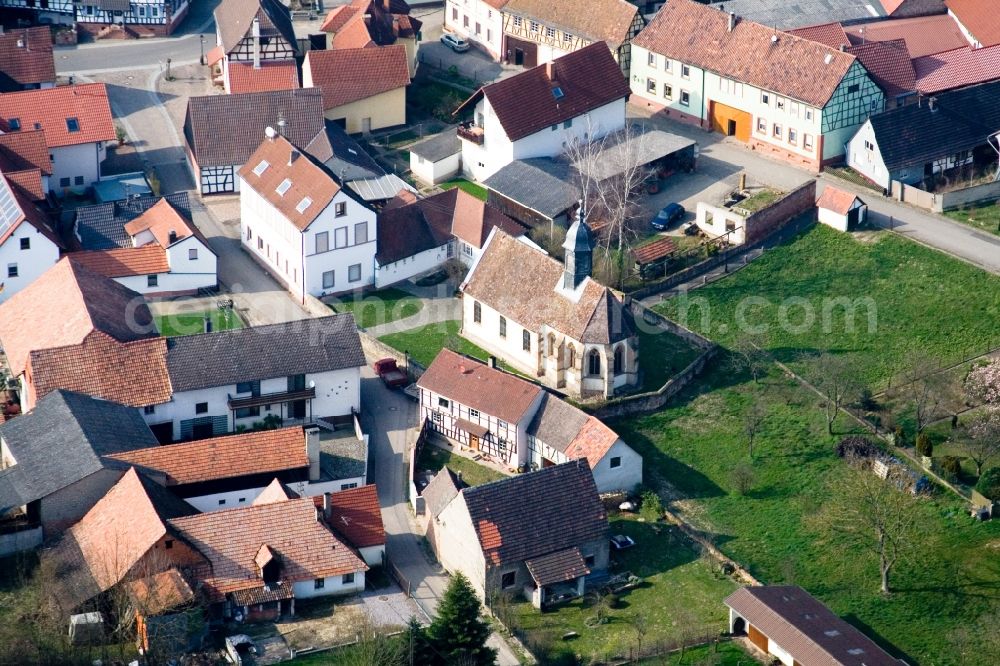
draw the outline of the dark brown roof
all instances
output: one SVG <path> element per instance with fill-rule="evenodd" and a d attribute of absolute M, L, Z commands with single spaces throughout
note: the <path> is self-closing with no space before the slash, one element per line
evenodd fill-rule
<path fill-rule="evenodd" d="M 536 385 L 507 372 L 491 368 L 480 362 L 447 349 L 442 349 L 417 383 L 419 387 L 443 396 L 512 424 L 518 423 L 538 398 L 543 389 Z"/>
<path fill-rule="evenodd" d="M 591 468 L 595 468 L 615 443 L 620 439 L 617 433 L 595 417 L 588 415 L 578 408 L 551 394 L 546 393 L 539 408 L 528 427 L 528 434 L 534 436 L 541 442 L 563 453 L 570 459 L 586 459 Z"/>
<path fill-rule="evenodd" d="M 669 255 L 675 251 L 676 247 L 672 239 L 666 236 L 662 236 L 653 241 L 632 249 L 632 254 L 636 263 L 642 265 L 652 263 Z"/>
<path fill-rule="evenodd" d="M 855 55 L 868 71 L 871 77 L 890 98 L 912 92 L 915 88 L 915 70 L 904 39 L 897 39 L 892 41 L 873 42 L 847 47 L 847 52 Z"/>
<path fill-rule="evenodd" d="M 23 130 L 0 134 L 0 154 L 9 156 L 15 155 L 25 162 L 38 168 L 44 175 L 52 175 L 52 167 L 48 147 L 45 140 L 45 134 L 43 130 Z"/>
<path fill-rule="evenodd" d="M 578 289 L 581 293 L 573 299 L 562 290 L 563 264 L 547 254 L 499 230 L 495 230 L 478 262 L 463 286 L 465 296 L 481 301 L 516 323 L 538 333 L 544 325 L 577 341 L 608 344 L 634 336 L 634 323 L 619 298 L 606 287 L 589 278 Z M 510 266 L 518 266 L 518 271 L 511 271 Z"/>
<path fill-rule="evenodd" d="M 306 146 L 325 128 L 321 91 L 312 89 L 291 90 L 203 96 L 189 98 L 184 129 L 186 141 L 200 167 L 242 165 L 257 149 L 264 137 L 268 126 L 278 129 L 278 121 L 283 118 L 286 122 L 285 136 L 295 145 Z"/>
<path fill-rule="evenodd" d="M 313 85 L 322 90 L 324 109 L 328 110 L 406 86 L 410 83 L 409 71 L 405 46 L 400 44 L 391 46 L 362 48 L 345 48 L 322 51 L 309 51 L 302 66 L 310 71 Z"/>
<path fill-rule="evenodd" d="M 741 588 L 730 595 L 724 603 L 792 656 L 795 662 L 810 666 L 899 666 L 900 662 L 892 657 L 855 627 L 844 621 L 818 600 L 799 586 L 761 586 Z"/>
<path fill-rule="evenodd" d="M 329 494 L 330 512 L 327 518 L 329 525 L 346 539 L 349 544 L 357 548 L 385 545 L 385 534 L 376 485 L 366 485 Z"/>
<path fill-rule="evenodd" d="M 380 265 L 386 265 L 429 249 L 440 247 L 456 237 L 477 248 L 481 248 L 494 226 L 516 236 L 524 235 L 525 229 L 491 205 L 457 188 L 452 189 L 405 205 L 396 205 L 384 208 L 380 213 L 378 223 L 378 249 L 376 258 Z"/>
<path fill-rule="evenodd" d="M 514 76 L 483 87 L 458 108 L 455 114 L 474 107 L 482 97 L 486 97 L 509 139 L 515 141 L 628 96 L 630 92 L 629 84 L 605 43 L 596 43 L 558 58 L 551 63 L 543 64 Z M 557 86 L 563 94 L 558 100 L 552 92 Z"/>
<path fill-rule="evenodd" d="M 509 0 L 504 8 L 504 14 L 520 15 L 529 19 L 535 19 L 544 26 L 550 26 L 595 41 L 603 41 L 613 48 L 617 48 L 628 39 L 633 22 L 638 14 L 638 6 L 623 0 Z"/>
<path fill-rule="evenodd" d="M 525 561 L 525 563 L 534 581 L 540 586 L 548 585 L 572 580 L 589 574 L 590 570 L 586 565 L 579 548 L 574 547 Z"/>
<path fill-rule="evenodd" d="M 787 31 L 791 34 L 838 49 L 842 46 L 850 45 L 850 41 L 842 25 L 838 22 L 827 23 L 791 29 Z"/>
<path fill-rule="evenodd" d="M 671 0 L 632 42 L 637 46 L 769 91 L 785 95 L 819 108 L 825 106 L 855 60 L 853 56 L 823 44 L 799 37 L 744 19 L 738 19 L 734 30 L 729 30 L 729 15 L 713 6 L 708 6 L 689 0 Z"/>
<path fill-rule="evenodd" d="M 0 72 L 21 85 L 55 82 L 56 78 L 51 30 L 48 26 L 38 26 L 25 29 L 10 30 L 0 34 Z"/>
<path fill-rule="evenodd" d="M 522 562 L 595 541 L 609 539 L 607 517 L 598 495 L 592 473 L 586 461 L 579 460 L 461 490 L 488 566 Z"/>

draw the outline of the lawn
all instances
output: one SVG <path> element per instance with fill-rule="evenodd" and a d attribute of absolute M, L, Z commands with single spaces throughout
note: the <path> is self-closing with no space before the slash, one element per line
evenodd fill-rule
<path fill-rule="evenodd" d="M 663 330 L 647 331 L 647 326 L 639 325 L 640 366 L 643 378 L 641 390 L 645 392 L 656 391 L 665 384 L 667 380 L 685 368 L 699 355 L 700 351 L 678 336 Z"/>
<path fill-rule="evenodd" d="M 835 423 L 835 437 L 827 434 L 818 398 L 775 369 L 759 385 L 732 370 L 722 358 L 711 369 L 688 386 L 666 410 L 644 417 L 610 424 L 644 457 L 645 482 L 678 499 L 670 507 L 713 538 L 717 546 L 767 584 L 790 582 L 801 585 L 875 639 L 905 655 L 909 663 L 954 664 L 948 635 L 987 613 L 1000 612 L 1000 562 L 995 554 L 1000 546 L 1000 522 L 976 523 L 966 515 L 964 504 L 948 493 L 923 501 L 921 522 L 925 534 L 919 556 L 899 565 L 891 597 L 878 593 L 878 567 L 861 552 L 849 552 L 823 545 L 809 519 L 830 494 L 828 483 L 846 470 L 832 449 L 837 440 L 851 429 L 845 418 Z M 750 459 L 743 429 L 744 415 L 755 400 L 764 405 L 766 418 L 755 443 L 754 483 L 746 497 L 735 493 L 731 470 Z"/>
<path fill-rule="evenodd" d="M 456 320 L 430 324 L 425 326 L 380 337 L 379 340 L 398 350 L 407 352 L 412 359 L 426 367 L 434 360 L 440 350 L 446 347 L 453 350 L 479 359 L 485 362 L 489 355 L 483 350 L 460 336 L 461 321 Z"/>
<path fill-rule="evenodd" d="M 446 123 L 454 123 L 455 119 L 452 114 L 465 100 L 469 96 L 465 93 L 440 82 L 426 80 L 422 80 L 419 85 L 407 87 L 407 104 L 415 111 L 417 116 L 429 116 Z"/>
<path fill-rule="evenodd" d="M 242 328 L 244 325 L 238 314 L 231 310 L 212 310 L 204 312 L 180 313 L 174 313 L 155 316 L 155 323 L 161 335 L 169 337 L 196 334 L 204 332 L 204 320 L 206 316 L 211 317 L 212 331 L 217 331 Z"/>
<path fill-rule="evenodd" d="M 1000 235 L 1000 206 L 996 203 L 986 204 L 968 209 L 961 209 L 945 212 L 944 215 L 951 219 L 991 234 Z"/>
<path fill-rule="evenodd" d="M 782 196 L 782 192 L 768 188 L 764 188 L 754 193 L 750 196 L 737 204 L 736 207 L 744 210 L 751 214 L 771 205 Z"/>
<path fill-rule="evenodd" d="M 442 448 L 429 443 L 423 447 L 415 464 L 417 469 L 437 472 L 446 466 L 456 473 L 461 473 L 463 481 L 469 485 L 474 486 L 506 478 L 504 474 L 462 456 L 454 454 Z"/>
<path fill-rule="evenodd" d="M 420 299 L 402 290 L 390 287 L 385 289 L 357 296 L 349 296 L 345 299 L 327 303 L 331 309 L 338 313 L 349 312 L 353 313 L 358 326 L 362 328 L 369 328 L 416 315 L 422 310 L 423 303 Z"/>
<path fill-rule="evenodd" d="M 951 363 L 1000 343 L 1000 278 L 887 232 L 867 232 L 855 237 L 818 225 L 786 245 L 769 251 L 736 274 L 656 307 L 659 312 L 727 346 L 759 328 L 756 340 L 776 357 L 814 378 L 823 370 L 816 365 L 815 354 L 827 350 L 849 357 L 862 380 L 877 391 L 902 369 L 907 354 L 917 350 Z"/>
<path fill-rule="evenodd" d="M 456 187 L 475 197 L 484 201 L 487 200 L 487 190 L 483 187 L 477 184 L 462 178 L 458 178 L 440 183 L 439 187 L 444 190 L 452 189 Z"/>
<path fill-rule="evenodd" d="M 642 580 L 638 587 L 621 593 L 613 602 L 609 598 L 608 621 L 590 629 L 585 622 L 595 614 L 594 598 L 579 599 L 541 613 L 524 600 L 513 606 L 514 623 L 538 656 L 555 660 L 565 653 L 582 655 L 582 663 L 613 662 L 616 655 L 628 655 L 630 649 L 639 648 L 635 624 L 637 617 L 644 619 L 648 629 L 641 642 L 647 646 L 674 642 L 686 635 L 716 635 L 726 629 L 727 612 L 721 600 L 737 587 L 732 580 L 713 569 L 689 540 L 676 528 L 662 523 L 655 525 L 622 516 L 611 518 L 611 532 L 630 535 L 637 545 L 624 551 L 612 551 L 612 574 L 631 572 Z M 562 636 L 571 630 L 580 636 L 565 642 Z"/>

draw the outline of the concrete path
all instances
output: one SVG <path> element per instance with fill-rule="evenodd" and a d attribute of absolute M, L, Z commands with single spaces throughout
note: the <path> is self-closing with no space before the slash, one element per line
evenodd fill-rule
<path fill-rule="evenodd" d="M 388 390 L 367 366 L 362 372 L 362 420 L 365 431 L 370 433 L 369 481 L 377 484 L 386 533 L 388 556 L 411 584 L 411 595 L 429 616 L 433 616 L 450 579 L 440 566 L 429 562 L 419 543 L 417 530 L 407 498 L 408 481 L 407 438 L 409 428 L 417 422 L 417 406 L 401 392 Z M 498 650 L 498 665 L 513 666 L 521 662 L 501 636 L 493 633 L 488 644 Z"/>
<path fill-rule="evenodd" d="M 781 161 L 763 156 L 733 138 L 710 132 L 702 128 L 660 116 L 650 116 L 648 111 L 629 105 L 628 112 L 630 117 L 654 127 L 698 141 L 700 153 L 697 170 L 693 176 L 686 176 L 680 182 L 681 188 L 702 187 L 709 190 L 717 180 L 731 182 L 742 169 L 755 181 L 764 182 L 788 191 L 808 178 L 818 178 L 817 195 L 829 184 L 857 193 L 870 207 L 872 222 L 888 227 L 890 216 L 894 221 L 894 230 L 922 243 L 991 272 L 1000 273 L 1000 238 L 987 234 L 940 216 L 924 212 L 884 197 L 873 191 L 825 174 L 819 176 Z M 694 197 L 696 192 L 687 192 Z"/>

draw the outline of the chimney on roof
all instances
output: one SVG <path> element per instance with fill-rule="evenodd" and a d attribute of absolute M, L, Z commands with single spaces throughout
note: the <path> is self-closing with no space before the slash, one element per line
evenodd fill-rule
<path fill-rule="evenodd" d="M 546 63 L 546 74 L 547 78 L 551 81 L 555 81 L 555 64 L 552 60 Z"/>
<path fill-rule="evenodd" d="M 937 101 L 937 97 L 931 96 L 928 101 L 928 107 L 931 112 L 937 112 L 937 107 L 936 105 Z"/>
<path fill-rule="evenodd" d="M 260 23 L 258 18 L 254 18 L 252 25 L 253 51 L 253 69 L 260 69 Z"/>
<path fill-rule="evenodd" d="M 277 125 L 279 134 L 284 137 L 286 136 L 286 131 L 287 123 L 284 117 L 284 113 L 279 113 Z"/>
<path fill-rule="evenodd" d="M 778 43 L 779 39 L 778 35 L 776 33 L 771 35 L 770 41 L 772 45 Z"/>
<path fill-rule="evenodd" d="M 737 19 L 735 12 L 730 11 L 728 18 L 728 31 L 731 32 L 733 31 L 736 25 Z"/>
<path fill-rule="evenodd" d="M 295 161 L 300 157 L 299 151 L 295 149 L 290 150 L 288 166 L 292 166 Z"/>
<path fill-rule="evenodd" d="M 25 46 L 25 41 L 23 37 L 22 38 L 18 38 L 16 45 L 17 45 L 17 48 L 24 48 Z"/>
<path fill-rule="evenodd" d="M 846 52 L 846 45 L 842 43 L 839 46 L 839 50 L 842 52 Z"/>
<path fill-rule="evenodd" d="M 170 229 L 168 233 L 168 242 L 171 244 L 175 243 L 177 239 L 177 233 L 174 229 Z"/>
<path fill-rule="evenodd" d="M 488 358 L 488 367 L 492 369 L 497 369 L 497 360 L 496 356 L 492 355 L 491 354 Z"/>
<path fill-rule="evenodd" d="M 330 514 L 330 502 L 331 500 L 329 492 L 324 492 L 322 496 L 322 503 L 323 515 L 327 518 Z"/>
<path fill-rule="evenodd" d="M 309 464 L 309 481 L 318 481 L 321 475 L 320 462 L 320 433 L 319 428 L 315 426 L 311 426 L 304 430 L 306 451 Z"/>
<path fill-rule="evenodd" d="M 203 319 L 203 333 L 211 333 L 213 326 L 212 321 L 210 316 L 206 315 Z"/>

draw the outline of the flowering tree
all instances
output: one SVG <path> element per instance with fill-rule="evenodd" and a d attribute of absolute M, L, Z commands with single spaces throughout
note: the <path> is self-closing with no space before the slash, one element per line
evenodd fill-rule
<path fill-rule="evenodd" d="M 973 368 L 967 378 L 965 384 L 966 395 L 972 400 L 978 401 L 993 409 L 1000 409 L 1000 360 L 994 360 L 989 364 Z"/>
<path fill-rule="evenodd" d="M 984 466 L 1000 454 L 1000 360 L 996 360 L 988 364 L 974 368 L 967 377 L 965 384 L 965 391 L 968 403 L 982 403 L 983 409 L 968 424 L 960 441 L 964 450 L 975 463 L 977 470 L 977 475 L 981 476 Z"/>

